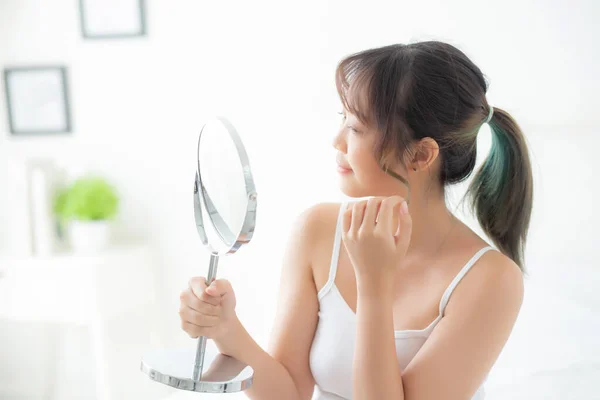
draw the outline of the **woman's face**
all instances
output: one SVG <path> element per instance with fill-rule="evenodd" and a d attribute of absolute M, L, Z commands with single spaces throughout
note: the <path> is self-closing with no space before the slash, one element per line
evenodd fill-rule
<path fill-rule="evenodd" d="M 377 133 L 367 128 L 353 115 L 346 110 L 344 110 L 340 128 L 332 143 L 337 152 L 338 173 L 340 177 L 340 184 L 342 192 L 350 197 L 387 196 L 397 194 L 403 190 L 404 185 L 384 172 L 378 163 L 374 155 L 374 144 Z M 389 167 L 401 175 L 406 176 L 403 171 L 398 171 L 398 165 Z"/>

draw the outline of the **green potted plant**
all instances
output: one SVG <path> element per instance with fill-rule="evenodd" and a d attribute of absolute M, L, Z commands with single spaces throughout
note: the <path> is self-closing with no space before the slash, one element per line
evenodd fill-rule
<path fill-rule="evenodd" d="M 75 251 L 98 251 L 106 248 L 110 240 L 110 226 L 119 209 L 119 198 L 113 186 L 101 177 L 89 176 L 79 178 L 71 185 L 58 192 L 54 202 L 54 210 L 58 217 L 62 227 L 68 226 L 70 242 Z"/>

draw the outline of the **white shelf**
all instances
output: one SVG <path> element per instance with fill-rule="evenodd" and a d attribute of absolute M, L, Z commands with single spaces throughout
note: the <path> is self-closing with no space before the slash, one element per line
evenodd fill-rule
<path fill-rule="evenodd" d="M 115 247 L 99 254 L 83 254 L 67 253 L 44 257 L 0 257 L 0 318 L 5 318 L 22 321 L 37 321 L 87 324 L 99 318 L 107 319 L 113 316 L 152 302 L 154 295 L 155 257 L 149 246 L 144 244 L 131 245 Z"/>
<path fill-rule="evenodd" d="M 47 268 L 54 265 L 74 264 L 80 262 L 99 261 L 131 256 L 134 252 L 144 252 L 149 250 L 149 245 L 142 243 L 133 243 L 129 244 L 114 245 L 103 251 L 98 253 L 78 253 L 70 251 L 62 251 L 51 255 L 33 256 L 0 254 L 0 271 L 5 271 L 16 268 L 29 268 L 42 267 Z"/>
<path fill-rule="evenodd" d="M 31 389 L 26 386 L 18 385 L 0 382 L 0 399 L 2 396 L 21 397 L 31 397 Z"/>
<path fill-rule="evenodd" d="M 145 244 L 129 244 L 112 247 L 98 254 L 63 253 L 42 257 L 0 256 L 0 318 L 19 321 L 53 322 L 86 326 L 89 335 L 94 359 L 95 389 L 95 398 L 99 400 L 112 400 L 115 381 L 107 354 L 113 344 L 106 337 L 106 327 L 111 319 L 131 311 L 137 312 L 141 309 L 151 309 L 155 304 L 155 279 L 157 271 L 156 257 L 151 247 Z M 7 395 L 17 397 L 31 395 L 30 388 L 16 383 L 0 382 L 0 398 Z M 137 377 L 139 372 L 132 368 L 131 375 Z"/>

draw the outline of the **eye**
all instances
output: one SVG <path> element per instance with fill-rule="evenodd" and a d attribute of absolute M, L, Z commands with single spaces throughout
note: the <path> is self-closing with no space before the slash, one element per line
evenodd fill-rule
<path fill-rule="evenodd" d="M 356 134 L 360 134 L 361 132 L 359 131 L 354 127 L 350 125 L 347 125 L 347 128 L 351 130 L 352 132 Z M 338 112 L 338 114 L 342 116 L 342 118 L 345 122 L 346 119 L 346 116 L 344 112 Z"/>

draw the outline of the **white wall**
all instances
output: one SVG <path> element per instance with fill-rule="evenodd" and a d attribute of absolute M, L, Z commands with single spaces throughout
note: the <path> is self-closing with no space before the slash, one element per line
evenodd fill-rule
<path fill-rule="evenodd" d="M 593 289 L 599 280 L 594 235 L 600 219 L 595 207 L 595 172 L 600 170 L 595 153 L 600 144 L 599 81 L 600 48 L 594 40 L 600 33 L 595 23 L 600 7 L 596 1 L 483 2 L 474 0 L 405 2 L 311 1 L 296 2 L 234 1 L 200 2 L 191 0 L 147 1 L 149 37 L 122 41 L 84 41 L 80 38 L 76 1 L 0 0 L 0 66 L 58 63 L 68 65 L 74 132 L 67 136 L 16 138 L 9 135 L 3 97 L 0 115 L 0 251 L 9 252 L 16 246 L 11 235 L 11 201 L 7 184 L 10 159 L 47 155 L 102 172 L 118 186 L 124 201 L 118 227 L 119 237 L 142 237 L 151 242 L 161 255 L 164 334 L 172 344 L 190 343 L 178 329 L 178 294 L 192 275 L 204 274 L 208 259 L 194 229 L 191 196 L 195 140 L 205 118 L 215 114 L 227 114 L 239 130 L 248 149 L 259 195 L 258 225 L 252 244 L 224 262 L 219 275 L 233 281 L 239 300 L 238 314 L 260 345 L 266 345 L 273 316 L 282 253 L 292 219 L 303 209 L 314 202 L 339 199 L 331 141 L 338 125 L 339 106 L 333 78 L 335 65 L 343 55 L 373 46 L 424 39 L 447 40 L 465 50 L 491 80 L 490 102 L 513 113 L 528 135 L 536 169 L 536 199 L 528 253 L 531 290 L 513 340 L 498 365 L 498 374 L 489 378 L 498 385 L 532 371 L 597 360 L 600 355 L 583 346 L 594 344 L 592 336 L 572 338 L 583 327 L 599 332 L 592 321 L 599 316 L 600 300 Z M 26 327 L 3 322 L 2 333 L 14 341 L 21 333 L 36 330 L 42 335 L 52 328 L 30 324 Z M 10 363 L 9 370 L 44 375 L 53 360 L 49 354 L 47 363 Z M 34 360 L 53 341 L 43 344 L 22 346 L 24 359 Z M 84 385 L 73 386 L 70 396 L 85 398 Z M 565 300 L 542 301 L 546 292 Z M 6 349 L 0 343 L 0 364 L 5 362 Z M 532 343 L 533 331 L 544 339 Z"/>

